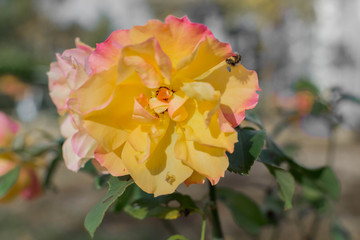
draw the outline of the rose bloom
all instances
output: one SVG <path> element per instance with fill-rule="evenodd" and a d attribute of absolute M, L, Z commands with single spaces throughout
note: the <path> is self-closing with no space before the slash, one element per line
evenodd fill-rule
<path fill-rule="evenodd" d="M 65 50 L 62 55 L 56 54 L 57 61 L 50 64 L 50 72 L 48 72 L 50 96 L 52 99 L 60 115 L 64 115 L 65 117 L 61 126 L 61 133 L 66 139 L 63 146 L 63 155 L 66 166 L 71 170 L 78 171 L 85 163 L 89 158 L 94 157 L 94 151 L 97 145 L 95 141 L 83 128 L 79 118 L 76 112 L 71 112 L 68 107 L 68 103 L 70 100 L 70 94 L 84 84 L 89 78 L 91 71 L 88 61 L 88 57 L 93 51 L 93 49 L 76 38 L 76 48 Z"/>
<path fill-rule="evenodd" d="M 290 111 L 296 113 L 293 120 L 297 120 L 309 114 L 312 110 L 314 104 L 315 98 L 315 97 L 311 92 L 307 91 L 299 91 L 294 94 L 290 96 L 283 96 L 279 94 L 278 93 L 275 97 L 275 101 L 277 106 L 286 111 Z"/>
<path fill-rule="evenodd" d="M 239 63 L 233 66 L 226 63 L 226 59 L 235 55 L 229 44 L 219 42 L 205 25 L 190 22 L 187 17 L 179 18 L 168 16 L 164 23 L 157 20 L 149 20 L 145 26 L 136 26 L 129 30 L 116 30 L 105 42 L 98 44 L 87 60 L 89 77 L 82 85 L 71 90 L 66 101 L 67 108 L 81 129 L 94 139 L 97 145 L 94 155 L 99 164 L 114 176 L 131 175 L 137 185 L 146 192 L 159 195 L 172 193 L 183 181 L 187 185 L 194 183 L 204 183 L 206 178 L 213 184 L 217 184 L 229 165 L 226 151 L 232 153 L 237 139 L 237 133 L 234 129 L 245 118 L 245 110 L 253 108 L 257 104 L 259 87 L 256 72 L 247 70 Z M 73 149 L 86 151 L 89 147 L 74 140 Z"/>
<path fill-rule="evenodd" d="M 34 164 L 30 163 L 22 163 L 20 158 L 16 153 L 6 151 L 0 154 L 0 176 L 4 175 L 17 166 L 21 166 L 19 175 L 17 180 L 10 190 L 0 199 L 0 203 L 8 202 L 12 200 L 19 195 L 25 199 L 32 199 L 40 195 L 42 191 L 41 186 L 36 173 Z M 4 113 L 0 112 L 0 148 L 10 148 L 15 137 L 15 136 L 19 129 L 19 125 L 11 119 Z"/>

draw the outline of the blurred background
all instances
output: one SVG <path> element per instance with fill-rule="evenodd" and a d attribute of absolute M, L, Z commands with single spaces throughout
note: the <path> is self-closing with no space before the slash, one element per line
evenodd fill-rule
<path fill-rule="evenodd" d="M 340 200 L 336 207 L 338 219 L 354 239 L 360 239 L 360 173 L 360 106 L 358 102 L 360 89 L 360 0 L 272 0 L 186 0 L 178 1 L 144 0 L 0 0 L 0 110 L 11 115 L 23 124 L 25 128 L 42 128 L 55 136 L 59 135 L 57 114 L 48 94 L 46 73 L 49 69 L 49 63 L 55 60 L 55 53 L 61 53 L 66 49 L 75 47 L 75 38 L 79 37 L 84 42 L 93 47 L 107 38 L 112 31 L 145 24 L 147 20 L 156 18 L 162 21 L 170 14 L 179 17 L 187 15 L 191 21 L 206 24 L 220 41 L 229 42 L 234 50 L 241 54 L 243 66 L 258 71 L 261 89 L 260 101 L 256 111 L 260 114 L 266 128 L 280 143 L 296 145 L 296 159 L 307 166 L 321 166 L 331 163 L 340 180 L 342 191 Z M 48 191 L 42 198 L 29 202 L 20 199 L 12 203 L 0 206 L 0 239 L 90 239 L 83 226 L 84 217 L 89 210 L 105 194 L 104 190 L 95 190 L 93 178 L 83 173 L 76 174 L 66 170 L 62 164 L 54 177 L 56 191 Z M 138 221 L 124 214 L 110 214 L 106 217 L 94 239 L 165 239 L 172 234 L 160 219 Z M 236 176 L 230 173 L 219 182 L 221 186 L 234 186 L 251 197 L 260 204 L 265 193 L 258 185 L 277 185 L 264 167 L 255 163 L 248 176 Z M 289 103 L 299 101 L 297 95 L 299 82 L 317 87 L 316 97 L 327 107 L 326 117 L 299 109 L 298 105 Z M 174 220 L 172 228 L 191 239 L 199 239 L 201 220 L 199 216 L 191 216 L 184 219 Z M 222 216 L 226 239 L 254 239 L 233 223 L 229 212 L 223 207 Z M 295 223 L 284 221 L 278 239 L 301 239 Z M 186 188 L 182 186 L 179 190 L 186 193 L 195 193 L 199 200 L 206 192 L 206 186 L 193 186 Z M 319 225 L 319 233 L 316 239 L 329 239 L 326 221 Z M 258 239 L 267 239 L 269 229 L 264 229 Z M 336 101 L 340 96 L 348 96 L 348 101 Z M 295 112 L 298 117 L 289 119 L 287 114 Z M 287 128 L 283 130 L 284 122 Z"/>

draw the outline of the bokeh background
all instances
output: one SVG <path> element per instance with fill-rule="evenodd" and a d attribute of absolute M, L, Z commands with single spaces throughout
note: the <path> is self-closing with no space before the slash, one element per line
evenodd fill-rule
<path fill-rule="evenodd" d="M 344 92 L 356 96 L 360 96 L 360 0 L 241 0 L 189 0 L 173 1 L 149 0 L 0 0 L 0 110 L 11 115 L 23 124 L 25 128 L 42 128 L 55 136 L 59 135 L 57 114 L 48 94 L 46 73 L 49 69 L 49 63 L 55 60 L 55 53 L 75 46 L 74 40 L 77 36 L 84 42 L 94 47 L 107 38 L 112 31 L 145 24 L 147 20 L 156 18 L 162 21 L 170 14 L 180 17 L 187 15 L 191 21 L 205 23 L 219 40 L 230 43 L 234 50 L 241 54 L 243 66 L 258 71 L 262 91 L 257 111 L 261 116 L 267 130 L 272 131 L 282 119 L 281 102 L 292 96 L 292 86 L 300 79 L 308 79 L 318 86 L 325 98 L 331 88 L 338 87 Z M 334 170 L 340 179 L 342 190 L 341 197 L 336 206 L 337 218 L 354 239 L 360 239 L 360 106 L 353 101 L 345 101 L 337 104 L 336 114 L 341 116 L 342 124 L 331 132 L 322 119 L 302 118 L 299 123 L 291 125 L 275 137 L 282 144 L 294 143 L 297 147 L 296 160 L 308 166 L 321 166 L 325 164 L 329 150 L 329 134 L 334 135 L 331 145 Z M 82 225 L 86 214 L 105 192 L 94 188 L 94 178 L 84 173 L 71 173 L 62 164 L 54 176 L 55 190 L 48 191 L 43 197 L 29 202 L 20 199 L 5 205 L 0 205 L 0 239 L 39 240 L 44 239 L 90 239 Z M 141 221 L 133 219 L 125 214 L 113 214 L 109 212 L 94 239 L 165 239 L 174 232 L 181 233 L 191 239 L 199 239 L 201 222 L 199 215 L 173 221 L 171 227 L 157 218 Z M 229 173 L 219 183 L 223 186 L 234 186 L 260 203 L 264 195 L 263 187 L 276 184 L 264 167 L 255 163 L 248 176 L 239 176 Z M 233 223 L 229 211 L 220 205 L 226 239 L 254 239 Z M 288 219 L 281 223 L 281 231 L 276 239 L 301 239 L 301 231 L 308 231 L 312 221 L 305 221 L 305 227 L 299 230 L 296 222 Z M 206 186 L 192 186 L 188 188 L 181 186 L 180 191 L 195 195 L 198 201 L 206 192 Z M 317 239 L 329 239 L 326 220 L 320 224 Z M 270 239 L 269 234 L 272 230 L 264 228 L 258 239 Z"/>

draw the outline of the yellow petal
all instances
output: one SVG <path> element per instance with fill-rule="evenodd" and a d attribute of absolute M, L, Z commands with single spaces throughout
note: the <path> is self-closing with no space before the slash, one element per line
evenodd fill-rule
<path fill-rule="evenodd" d="M 151 98 L 149 101 L 149 107 L 154 110 L 158 114 L 163 112 L 167 110 L 169 105 L 169 103 L 158 100 L 160 99 L 155 98 Z"/>
<path fill-rule="evenodd" d="M 165 134 L 167 130 L 169 123 L 169 119 L 167 116 L 159 118 L 157 122 L 151 125 L 147 124 L 138 126 L 136 129 L 132 131 L 128 138 L 128 141 L 137 153 L 136 153 L 135 157 L 139 163 L 146 161 L 150 155 L 154 150 L 157 146 Z"/>
<path fill-rule="evenodd" d="M 193 141 L 186 141 L 184 135 L 183 135 L 178 138 L 178 141 L 175 146 L 175 153 L 179 153 L 176 156 L 193 169 L 200 174 L 210 178 L 216 178 L 223 177 L 226 170 L 229 164 L 228 159 L 225 153 L 226 150 L 223 148 L 219 148 L 207 146 Z M 181 153 L 186 151 L 186 155 Z"/>
<path fill-rule="evenodd" d="M 191 184 L 203 184 L 205 181 L 206 177 L 198 173 L 199 172 L 194 171 L 192 175 L 187 179 L 183 182 L 187 185 L 185 186 L 189 186 Z"/>
<path fill-rule="evenodd" d="M 133 27 L 130 31 L 130 37 L 131 41 L 135 43 L 139 43 L 144 41 L 152 37 L 154 37 L 158 40 L 160 45 L 163 50 L 170 58 L 174 66 L 175 66 L 185 57 L 192 53 L 198 44 L 208 35 L 213 35 L 206 26 L 201 24 L 191 23 L 187 17 L 179 19 L 173 16 L 168 16 L 165 21 L 165 24 L 157 20 L 152 20 L 148 21 L 146 25 L 142 26 L 137 26 Z"/>
<path fill-rule="evenodd" d="M 183 87 L 181 89 L 188 97 L 193 98 L 200 101 L 216 101 L 220 97 L 219 92 L 215 91 L 211 84 L 204 82 L 192 82 L 190 83 L 184 83 Z"/>
<path fill-rule="evenodd" d="M 92 111 L 85 115 L 84 116 L 84 125 L 88 133 L 109 152 L 114 150 L 124 143 L 129 133 L 138 126 L 139 123 L 133 120 L 133 115 L 135 100 L 134 96 L 138 96 L 142 93 L 146 94 L 149 90 L 142 85 L 140 80 L 134 81 L 127 80 L 117 85 L 110 101 L 106 106 L 98 110 Z"/>
<path fill-rule="evenodd" d="M 174 151 L 174 147 L 177 137 L 177 135 L 174 130 L 174 124 L 170 124 L 165 135 L 158 144 L 146 162 L 140 164 L 135 157 L 136 152 L 130 143 L 126 143 L 122 152 L 117 152 L 117 154 L 122 156 L 123 161 L 137 185 L 143 190 L 148 193 L 153 193 L 157 196 L 172 193 L 177 187 L 180 184 L 192 174 L 193 170 L 187 166 L 180 160 L 175 157 Z"/>
<path fill-rule="evenodd" d="M 261 90 L 258 84 L 257 72 L 248 70 L 239 64 L 231 68 L 230 73 L 227 69 L 228 65 L 224 62 L 220 63 L 220 64 L 194 80 L 208 82 L 217 90 L 221 91 L 221 109 L 226 119 L 231 123 L 233 127 L 239 125 L 245 115 L 244 111 L 253 108 L 257 104 L 259 96 L 257 92 Z"/>
<path fill-rule="evenodd" d="M 117 77 L 117 70 L 115 66 L 110 69 L 97 74 L 93 74 L 89 80 L 83 85 L 74 93 L 77 100 L 77 110 L 84 115 L 92 111 L 104 108 L 108 104 L 112 97 L 116 85 Z M 91 97 L 88 97 L 90 93 Z"/>
<path fill-rule="evenodd" d="M 145 85 L 150 88 L 155 88 L 159 87 L 162 82 L 163 84 L 163 78 L 170 79 L 171 77 L 172 68 L 171 61 L 167 55 L 163 52 L 156 38 L 150 38 L 145 41 L 137 44 L 127 46 L 123 49 L 122 54 L 123 60 L 126 65 L 134 69 L 139 75 Z M 167 81 L 166 84 L 170 84 Z"/>
<path fill-rule="evenodd" d="M 133 119 L 142 122 L 147 123 L 151 123 L 157 120 L 157 117 L 153 116 L 152 114 L 148 112 L 140 102 L 143 100 L 139 99 L 135 99 L 133 117 Z"/>
<path fill-rule="evenodd" d="M 232 152 L 234 148 L 234 145 L 237 141 L 237 133 L 235 132 L 226 133 L 221 131 L 219 125 L 218 120 L 218 111 L 216 111 L 210 119 L 205 118 L 207 117 L 206 113 L 209 113 L 198 107 L 199 103 L 196 101 L 188 101 L 186 104 L 189 114 L 188 119 L 178 124 L 184 130 L 184 134 L 187 141 L 195 141 L 202 144 L 214 147 L 223 148 L 230 152 Z"/>
<path fill-rule="evenodd" d="M 107 152 L 103 147 L 99 146 L 98 147 L 95 152 L 95 158 L 100 165 L 106 169 L 107 169 L 110 174 L 114 176 L 121 176 L 128 175 L 129 173 L 122 161 L 114 152 Z"/>
<path fill-rule="evenodd" d="M 190 78 L 194 78 L 199 76 L 208 70 L 222 62 L 227 58 L 233 55 L 230 45 L 219 41 L 212 36 L 207 36 L 197 47 L 194 51 L 180 62 L 176 67 L 176 77 L 179 78 L 185 77 Z"/>

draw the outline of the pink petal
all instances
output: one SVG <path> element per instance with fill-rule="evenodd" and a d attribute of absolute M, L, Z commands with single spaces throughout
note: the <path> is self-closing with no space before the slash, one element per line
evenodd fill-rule
<path fill-rule="evenodd" d="M 117 30 L 112 33 L 106 41 L 97 45 L 95 51 L 90 55 L 89 59 L 89 63 L 93 73 L 97 73 L 108 69 L 117 64 L 121 53 L 122 47 L 130 44 L 129 34 L 129 30 Z"/>

